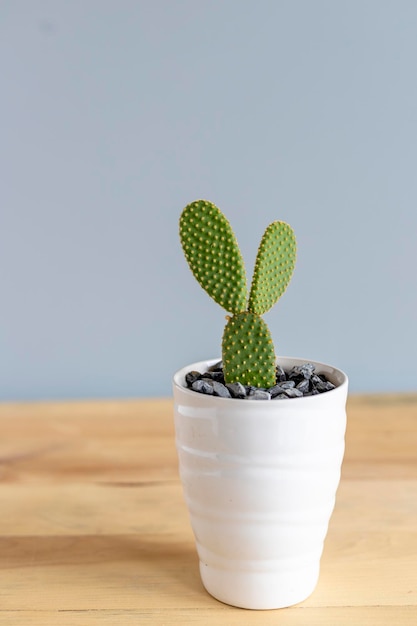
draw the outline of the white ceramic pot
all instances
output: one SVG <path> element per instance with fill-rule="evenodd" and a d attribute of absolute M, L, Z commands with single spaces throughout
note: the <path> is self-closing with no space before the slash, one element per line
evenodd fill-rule
<path fill-rule="evenodd" d="M 173 379 L 176 439 L 180 474 L 199 556 L 202 582 L 209 593 L 222 602 L 239 607 L 251 609 L 269 609 L 286 607 L 302 601 L 312 593 L 318 581 L 320 560 L 330 517 L 333 510 L 343 456 L 348 382 L 347 376 L 336 368 L 316 362 L 316 373 L 323 373 L 336 385 L 335 389 L 315 396 L 267 401 L 228 399 L 204 395 L 185 388 L 185 374 L 191 370 L 206 371 L 216 360 L 190 364 L 176 373 Z M 286 370 L 307 360 L 286 357 L 277 360 Z"/>

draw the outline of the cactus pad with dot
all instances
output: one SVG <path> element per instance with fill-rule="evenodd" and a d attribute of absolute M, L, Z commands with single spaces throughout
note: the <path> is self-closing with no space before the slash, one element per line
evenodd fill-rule
<path fill-rule="evenodd" d="M 249 312 L 244 312 L 230 318 L 225 328 L 222 343 L 222 352 L 224 376 L 227 383 L 239 382 L 244 385 L 267 388 L 273 386 L 276 381 L 276 361 L 274 348 L 270 332 L 265 322 L 259 315 Z"/>
<path fill-rule="evenodd" d="M 220 210 L 212 203 L 202 200 L 198 200 L 186 206 L 182 213 L 180 220 L 180 238 L 184 253 L 191 270 L 200 284 L 213 299 L 227 311 L 235 314 L 245 310 L 247 297 L 246 273 L 244 263 L 237 242 L 236 238 L 228 221 Z"/>
<path fill-rule="evenodd" d="M 294 232 L 287 223 L 276 221 L 268 226 L 263 236 L 258 250 L 249 298 L 248 310 L 261 315 L 267 312 L 276 302 L 286 289 L 293 273 L 296 257 L 296 242 Z"/>

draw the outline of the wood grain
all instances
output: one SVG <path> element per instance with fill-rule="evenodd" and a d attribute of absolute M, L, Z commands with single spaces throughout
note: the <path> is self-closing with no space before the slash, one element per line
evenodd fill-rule
<path fill-rule="evenodd" d="M 313 595 L 301 605 L 278 611 L 252 612 L 226 606 L 213 599 L 202 589 L 192 534 L 178 479 L 171 400 L 157 400 L 14 404 L 0 404 L 0 625 L 72 626 L 154 624 L 161 626 L 192 624 L 263 625 L 384 625 L 417 623 L 417 395 L 386 396 L 350 397 L 345 461 L 336 505 L 324 551 L 319 585 Z"/>

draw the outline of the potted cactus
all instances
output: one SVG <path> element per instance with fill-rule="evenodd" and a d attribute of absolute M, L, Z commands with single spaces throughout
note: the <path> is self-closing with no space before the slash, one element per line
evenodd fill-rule
<path fill-rule="evenodd" d="M 271 334 L 262 317 L 286 290 L 295 266 L 296 240 L 289 224 L 277 221 L 268 226 L 259 245 L 251 286 L 247 292 L 245 266 L 235 236 L 227 219 L 215 205 L 202 199 L 185 206 L 180 219 L 180 237 L 186 260 L 199 283 L 228 314 L 222 341 L 222 357 L 188 365 L 177 372 L 173 379 L 176 437 L 180 474 L 198 552 L 202 582 L 209 593 L 219 600 L 238 607 L 254 609 L 281 608 L 302 601 L 312 593 L 318 581 L 320 559 L 340 477 L 346 420 L 347 377 L 341 370 L 326 364 L 288 357 L 276 357 Z"/>

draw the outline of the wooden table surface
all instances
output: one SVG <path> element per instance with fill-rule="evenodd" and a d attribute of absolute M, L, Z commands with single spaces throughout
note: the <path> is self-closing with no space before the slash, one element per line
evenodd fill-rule
<path fill-rule="evenodd" d="M 9 404 L 0 404 L 0 625 L 25 625 L 53 626 L 127 625 L 262 625 L 388 625 L 417 624 L 417 395 L 350 397 L 348 405 L 348 427 L 342 479 L 323 554 L 320 581 L 314 594 L 300 605 L 276 611 L 247 611 L 223 605 L 209 596 L 201 585 L 195 548 L 179 482 L 173 432 L 172 401 L 159 400 Z"/>

